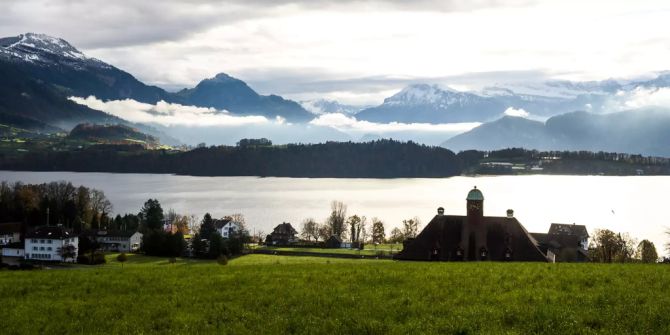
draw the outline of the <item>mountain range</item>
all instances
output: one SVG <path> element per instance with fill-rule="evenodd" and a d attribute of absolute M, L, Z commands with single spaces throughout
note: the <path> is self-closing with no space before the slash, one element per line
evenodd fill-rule
<path fill-rule="evenodd" d="M 485 123 L 467 132 L 455 136 L 444 142 L 442 146 L 455 151 L 461 151 L 470 149 L 487 150 L 495 150 L 514 147 L 521 148 L 544 150 L 594 151 L 635 153 L 644 155 L 670 157 L 670 110 L 657 108 L 646 108 L 607 114 L 594 114 L 581 111 L 563 114 L 549 118 L 546 122 L 533 121 L 520 117 L 506 116 L 493 122 Z"/>
<path fill-rule="evenodd" d="M 637 94 L 641 90 L 657 90 L 670 88 L 670 73 L 664 73 L 652 79 L 623 81 L 611 80 L 583 82 L 559 81 L 494 85 L 478 91 L 461 91 L 432 84 L 411 84 L 385 100 L 378 106 L 358 107 L 322 99 L 297 102 L 275 95 L 260 95 L 243 81 L 222 72 L 191 87 L 173 93 L 156 86 L 146 85 L 131 74 L 95 58 L 89 57 L 63 39 L 41 34 L 27 33 L 12 37 L 0 38 L 0 123 L 49 133 L 60 129 L 68 131 L 81 123 L 124 124 L 156 137 L 166 144 L 207 141 L 211 143 L 235 143 L 238 139 L 233 136 L 268 137 L 277 143 L 288 142 L 319 142 L 329 140 L 349 140 L 362 137 L 366 139 L 409 136 L 420 140 L 445 136 L 443 145 L 454 150 L 471 149 L 495 149 L 513 146 L 538 149 L 605 150 L 670 156 L 665 148 L 670 130 L 669 112 L 662 108 L 622 108 L 622 98 Z M 155 104 L 161 101 L 181 105 L 211 108 L 217 113 L 235 116 L 258 115 L 278 123 L 224 129 L 212 127 L 169 127 L 156 124 L 139 124 L 77 103 L 67 98 L 93 96 L 103 101 L 132 99 L 147 104 Z M 313 118 L 332 113 L 344 114 L 353 122 L 366 121 L 374 123 L 419 123 L 436 124 L 470 122 L 484 123 L 475 129 L 448 139 L 453 134 L 405 130 L 381 132 L 356 129 L 361 133 L 354 135 L 329 127 L 309 124 Z M 510 110 L 529 119 L 503 116 Z"/>

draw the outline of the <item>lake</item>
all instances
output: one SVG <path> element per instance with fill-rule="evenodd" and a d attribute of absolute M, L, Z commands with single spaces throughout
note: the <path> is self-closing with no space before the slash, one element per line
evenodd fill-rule
<path fill-rule="evenodd" d="M 484 213 L 490 216 L 504 216 L 507 209 L 513 209 L 516 216 L 529 232 L 546 232 L 551 223 L 573 223 L 586 225 L 590 233 L 599 227 L 629 233 L 639 240 L 648 239 L 654 242 L 660 255 L 665 253 L 663 246 L 669 239 L 665 232 L 670 223 L 667 197 L 670 189 L 670 176 L 644 176 L 622 177 L 600 176 L 505 176 L 459 177 L 432 179 L 349 179 L 317 178 L 202 177 L 182 176 L 162 174 L 138 174 L 0 171 L 0 180 L 11 182 L 38 183 L 63 180 L 102 190 L 114 205 L 114 214 L 137 213 L 148 198 L 157 198 L 165 210 L 171 208 L 181 214 L 193 214 L 201 218 L 207 211 L 216 217 L 234 213 L 243 213 L 251 230 L 270 232 L 274 226 L 284 221 L 292 223 L 297 230 L 302 220 L 311 216 L 321 223 L 329 214 L 331 200 L 341 200 L 348 206 L 348 213 L 381 218 L 386 224 L 388 235 L 392 227 L 400 225 L 403 219 L 418 216 L 424 225 L 430 221 L 441 205 L 447 214 L 465 215 L 465 198 L 469 190 L 475 185 L 485 194 Z"/>

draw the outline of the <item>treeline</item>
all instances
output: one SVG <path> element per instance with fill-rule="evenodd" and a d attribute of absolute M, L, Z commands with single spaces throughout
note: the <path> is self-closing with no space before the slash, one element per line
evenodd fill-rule
<path fill-rule="evenodd" d="M 77 150 L 58 151 L 42 150 L 24 153 L 0 154 L 0 169 L 9 170 L 144 173 L 164 173 L 203 176 L 246 176 L 378 178 L 427 177 L 446 177 L 464 174 L 497 173 L 480 170 L 482 161 L 504 161 L 527 164 L 541 164 L 543 169 L 541 173 L 630 175 L 639 173 L 661 175 L 670 174 L 670 163 L 669 159 L 615 153 L 569 152 L 542 152 L 533 150 L 511 149 L 487 152 L 477 151 L 466 151 L 456 154 L 444 148 L 390 140 L 380 140 L 363 143 L 345 142 L 331 142 L 320 144 L 305 144 L 271 145 L 270 141 L 252 140 L 242 140 L 243 145 L 202 147 L 188 151 L 146 150 L 139 145 L 97 145 Z M 500 174 L 511 173 L 502 170 Z"/>
<path fill-rule="evenodd" d="M 19 182 L 12 184 L 2 181 L 0 185 L 0 222 L 22 222 L 25 226 L 30 227 L 61 224 L 78 232 L 90 228 L 98 228 L 108 226 L 115 221 L 109 217 L 113 207 L 102 191 L 82 186 L 75 186 L 68 182 L 55 182 L 39 184 L 24 184 Z M 124 218 L 119 216 L 118 223 L 123 224 Z M 132 220 L 126 216 L 125 219 Z"/>

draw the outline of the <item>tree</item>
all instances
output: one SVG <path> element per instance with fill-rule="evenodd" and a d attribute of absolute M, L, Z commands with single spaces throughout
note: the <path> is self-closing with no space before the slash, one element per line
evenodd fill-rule
<path fill-rule="evenodd" d="M 209 240 L 212 235 L 216 230 L 216 228 L 214 224 L 214 221 L 209 213 L 206 213 L 204 216 L 199 230 L 201 238 Z"/>
<path fill-rule="evenodd" d="M 318 240 L 318 225 L 314 219 L 312 218 L 308 218 L 304 220 L 303 220 L 302 224 L 301 235 L 303 239 L 310 241 L 314 236 L 315 240 Z"/>
<path fill-rule="evenodd" d="M 373 243 L 375 243 L 379 244 L 384 242 L 385 238 L 385 232 L 384 223 L 380 220 L 378 218 L 374 217 L 373 219 L 372 217 L 372 239 Z"/>
<path fill-rule="evenodd" d="M 389 241 L 391 243 L 399 243 L 403 241 L 404 237 L 404 236 L 402 232 L 399 228 L 396 227 L 392 229 L 390 234 Z"/>
<path fill-rule="evenodd" d="M 222 237 L 219 233 L 215 231 L 210 237 L 209 242 L 209 251 L 208 253 L 210 258 L 215 259 L 219 256 L 225 253 L 223 249 L 224 249 L 224 241 Z"/>
<path fill-rule="evenodd" d="M 64 262 L 68 259 L 72 259 L 73 260 L 76 258 L 77 254 L 77 249 L 74 245 L 70 244 L 67 244 L 57 249 L 58 254 L 59 254 Z"/>
<path fill-rule="evenodd" d="M 417 217 L 413 217 L 415 218 L 404 220 L 403 221 L 403 225 L 402 232 L 403 238 L 415 238 L 418 234 L 419 227 L 421 223 L 420 224 L 420 219 Z"/>
<path fill-rule="evenodd" d="M 192 256 L 200 258 L 204 258 L 207 254 L 207 242 L 204 240 L 202 238 L 197 232 L 192 238 L 191 243 Z"/>
<path fill-rule="evenodd" d="M 606 263 L 617 262 L 626 262 L 631 260 L 634 254 L 635 250 L 636 241 L 631 238 L 629 234 L 618 234 L 610 230 L 604 229 L 596 229 L 592 240 L 590 249 L 589 251 L 591 259 L 596 262 L 602 262 Z"/>
<path fill-rule="evenodd" d="M 638 258 L 644 263 L 655 263 L 658 259 L 658 255 L 656 249 L 654 245 L 651 241 L 645 239 L 638 244 L 636 253 Z"/>
<path fill-rule="evenodd" d="M 357 242 L 356 241 L 357 235 L 357 231 L 361 230 L 360 229 L 361 219 L 358 215 L 353 215 L 348 218 L 346 222 L 348 226 L 349 224 L 350 230 L 350 235 L 351 243 Z"/>
<path fill-rule="evenodd" d="M 331 228 L 328 224 L 322 224 L 318 229 L 318 233 L 317 231 L 319 238 L 320 238 L 324 241 L 326 241 L 332 234 L 333 236 Z"/>
<path fill-rule="evenodd" d="M 140 217 L 141 221 L 145 228 L 149 230 L 162 230 L 164 221 L 164 215 L 162 207 L 157 199 L 150 199 L 145 202 L 143 207 L 138 215 Z"/>
<path fill-rule="evenodd" d="M 329 227 L 331 234 L 341 238 L 345 230 L 345 219 L 346 215 L 347 207 L 343 202 L 339 201 L 333 201 L 331 204 L 331 214 L 327 220 L 326 223 Z"/>
<path fill-rule="evenodd" d="M 124 253 L 122 253 L 117 256 L 117 261 L 121 263 L 123 268 L 123 264 L 127 261 L 127 255 Z"/>

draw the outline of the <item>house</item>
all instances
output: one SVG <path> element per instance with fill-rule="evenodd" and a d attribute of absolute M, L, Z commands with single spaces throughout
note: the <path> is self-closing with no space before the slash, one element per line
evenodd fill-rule
<path fill-rule="evenodd" d="M 325 247 L 328 248 L 340 248 L 342 244 L 342 239 L 334 235 L 331 235 L 325 242 Z"/>
<path fill-rule="evenodd" d="M 22 224 L 19 222 L 8 222 L 4 223 L 0 223 L 0 246 L 6 245 L 15 242 L 20 242 L 21 238 L 21 234 Z"/>
<path fill-rule="evenodd" d="M 45 261 L 54 261 L 58 262 L 71 261 L 76 261 L 78 253 L 78 237 L 59 224 L 58 226 L 44 226 L 36 228 L 27 232 L 25 238 L 25 259 Z M 64 257 L 62 255 L 68 248 L 72 249 L 71 255 Z"/>
<path fill-rule="evenodd" d="M 25 258 L 25 248 L 23 243 L 19 242 L 12 242 L 7 244 L 2 247 L 2 263 L 13 265 L 18 265 L 20 262 L 20 260 Z"/>
<path fill-rule="evenodd" d="M 538 242 L 534 239 L 514 216 L 512 210 L 508 210 L 506 216 L 484 216 L 484 197 L 482 192 L 475 187 L 468 194 L 466 198 L 466 207 L 467 215 L 463 216 L 455 215 L 445 215 L 442 207 L 438 208 L 437 213 L 422 231 L 415 239 L 406 241 L 404 249 L 393 258 L 402 260 L 447 261 L 527 261 L 548 262 L 547 255 L 540 250 Z"/>
<path fill-rule="evenodd" d="M 589 235 L 585 225 L 551 223 L 548 233 L 532 233 L 532 236 L 538 241 L 540 249 L 549 257 L 551 261 L 560 262 L 579 262 L 588 261 L 588 256 L 587 252 Z"/>
<path fill-rule="evenodd" d="M 214 225 L 217 231 L 224 238 L 231 238 L 235 233 L 239 232 L 241 225 L 237 222 L 233 221 L 230 219 L 225 218 L 220 220 L 215 220 Z"/>
<path fill-rule="evenodd" d="M 297 241 L 296 234 L 297 236 L 297 231 L 293 228 L 291 224 L 286 222 L 281 223 L 274 228 L 272 233 L 266 237 L 266 245 L 288 245 Z"/>
<path fill-rule="evenodd" d="M 95 240 L 99 245 L 101 250 L 107 252 L 135 252 L 139 250 L 141 246 L 143 234 L 135 231 L 125 231 L 103 230 L 89 230 L 82 234 L 91 240 Z"/>

